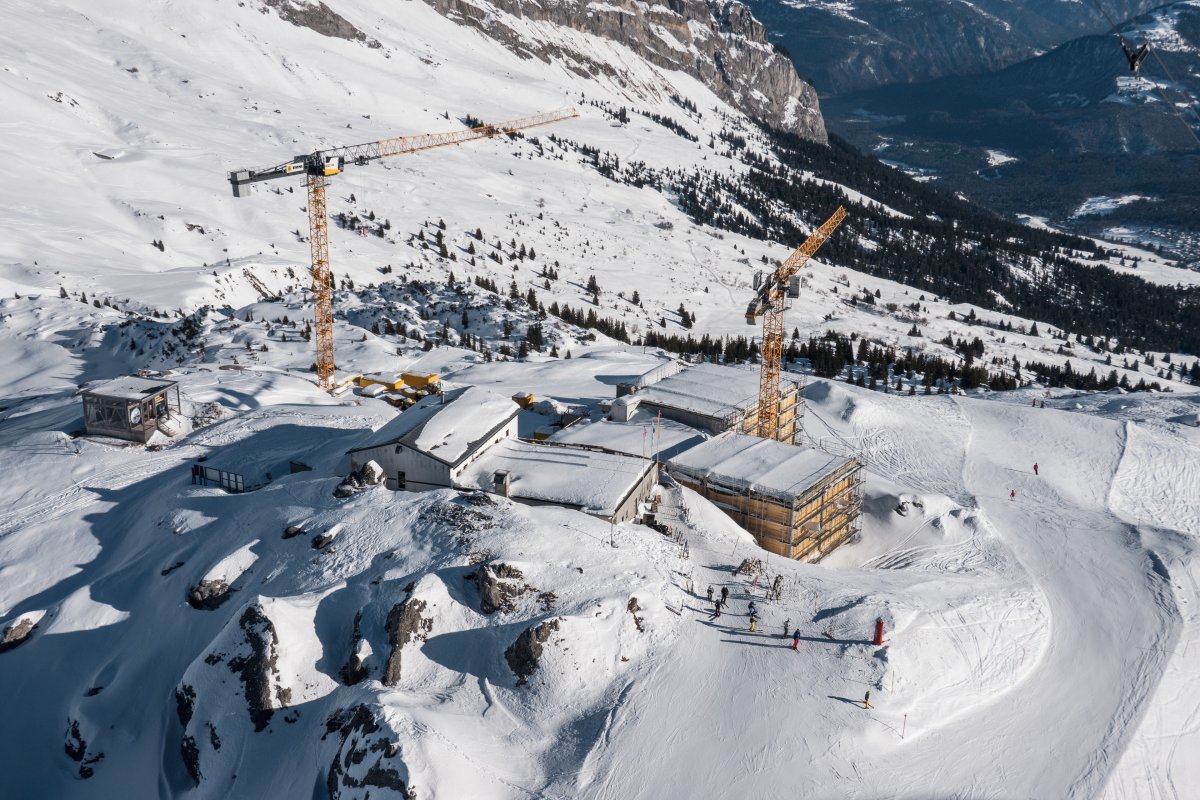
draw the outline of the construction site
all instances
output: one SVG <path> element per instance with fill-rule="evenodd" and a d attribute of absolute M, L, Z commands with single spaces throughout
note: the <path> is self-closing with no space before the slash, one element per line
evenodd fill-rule
<path fill-rule="evenodd" d="M 374 482 L 400 492 L 444 488 L 488 492 L 529 504 L 556 504 L 616 521 L 640 520 L 659 468 L 721 509 L 769 552 L 799 561 L 818 561 L 857 533 L 861 508 L 861 461 L 803 444 L 804 376 L 783 370 L 784 312 L 800 286 L 799 272 L 847 216 L 841 207 L 784 261 L 754 277 L 755 294 L 744 313 L 748 324 L 762 323 L 758 368 L 707 362 L 687 364 L 672 360 L 617 384 L 614 401 L 571 406 L 521 390 L 507 398 L 473 386 L 444 381 L 438 373 L 413 369 L 337 375 L 326 190 L 329 178 L 356 164 L 504 135 L 577 117 L 573 108 L 453 132 L 402 137 L 316 151 L 267 168 L 235 170 L 227 175 L 235 197 L 244 197 L 254 183 L 299 177 L 306 181 L 311 273 L 315 384 L 329 394 L 388 402 L 396 415 L 347 451 L 344 472 L 351 486 Z M 177 387 L 130 377 L 94 388 L 83 395 L 89 433 L 146 442 L 173 408 L 165 399 Z M 255 453 L 211 452 L 193 465 L 193 482 L 239 493 L 261 489 L 279 476 L 309 469 L 312 448 L 296 447 L 289 458 L 260 463 Z M 647 447 L 646 430 L 653 423 L 653 446 Z M 663 420 L 670 422 L 664 441 Z"/>

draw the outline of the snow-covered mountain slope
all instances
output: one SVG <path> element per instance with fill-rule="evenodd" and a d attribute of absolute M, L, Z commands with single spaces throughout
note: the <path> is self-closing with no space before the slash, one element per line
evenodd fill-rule
<path fill-rule="evenodd" d="M 78 403 L 68 395 L 26 406 L 0 429 L 5 475 L 0 547 L 0 623 L 37 623 L 27 640 L 0 656 L 8 720 L 3 727 L 6 786 L 18 796 L 319 797 L 443 797 L 780 796 L 918 797 L 982 793 L 1064 797 L 1129 796 L 1195 781 L 1191 650 L 1200 634 L 1195 613 L 1200 511 L 1190 490 L 1200 473 L 1200 446 L 1194 430 L 1161 421 L 1191 404 L 1186 397 L 1052 394 L 1044 408 L 1030 408 L 1025 391 L 993 399 L 891 396 L 816 380 L 808 393 L 807 431 L 861 453 L 869 471 L 862 538 L 815 567 L 769 559 L 719 511 L 696 496 L 665 488 L 660 516 L 685 537 L 689 551 L 641 525 L 610 526 L 579 513 L 436 492 L 417 495 L 376 488 L 342 501 L 332 495 L 342 451 L 393 412 L 379 400 L 339 404 L 317 394 L 303 378 L 260 367 L 252 371 L 179 373 L 190 406 L 252 398 L 257 410 L 232 412 L 173 446 L 152 453 L 49 433 Z M 453 374 L 457 381 L 584 400 L 609 395 L 613 377 L 652 367 L 655 356 L 599 348 L 572 360 L 478 364 Z M 302 448 L 312 468 L 241 496 L 189 484 L 190 461 L 235 443 L 286 459 Z M 763 559 L 785 588 L 778 602 L 763 599 L 764 580 L 732 574 L 744 558 Z M 511 598 L 509 610 L 482 611 L 479 569 L 487 563 Z M 527 630 L 545 624 L 538 668 L 506 653 Z M 733 602 L 712 620 L 703 593 L 728 585 Z M 886 647 L 866 645 L 876 616 L 886 620 Z M 797 652 L 781 634 L 785 621 L 803 632 Z M 760 630 L 747 631 L 746 603 L 759 604 Z M 853 706 L 870 689 L 873 710 Z"/>
<path fill-rule="evenodd" d="M 422 3 L 109 3 L 104 10 L 70 0 L 11 9 L 1 32 L 0 100 L 22 116 L 0 130 L 14 158 L 0 269 L 0 665 L 2 793 L 22 797 L 722 797 L 1131 796 L 1195 783 L 1195 670 L 1199 446 L 1186 418 L 1197 413 L 1190 354 L 1093 341 L 1019 313 L 999 290 L 970 304 L 839 263 L 919 263 L 909 279 L 1003 266 L 1014 299 L 1065 263 L 1080 271 L 1106 265 L 1162 292 L 1158 334 L 1173 326 L 1172 288 L 1196 277 L 1155 254 L 1001 227 L 987 233 L 938 215 L 879 173 L 847 187 L 814 163 L 806 176 L 705 82 L 592 33 L 531 21 L 551 60 L 529 59 Z M 581 117 L 551 129 L 347 169 L 330 191 L 339 365 L 344 372 L 435 371 L 448 381 L 596 409 L 617 384 L 667 361 L 664 351 L 616 339 L 693 334 L 749 355 L 743 314 L 755 274 L 843 201 L 853 218 L 809 271 L 787 319 L 799 345 L 830 332 L 895 353 L 880 382 L 915 391 L 934 374 L 893 368 L 906 351 L 1010 377 L 1050 367 L 1162 384 L 1174 391 L 1096 394 L 1044 388 L 905 396 L 850 386 L 843 378 L 876 379 L 878 358 L 839 365 L 839 381 L 812 380 L 805 428 L 812 443 L 862 456 L 869 470 L 862 536 L 818 567 L 778 562 L 701 498 L 664 487 L 660 512 L 688 548 L 639 525 L 610 526 L 582 513 L 463 496 L 373 490 L 335 499 L 345 451 L 396 412 L 380 399 L 321 394 L 311 382 L 303 192 L 284 183 L 230 198 L 226 170 L 275 163 L 311 148 L 410 132 L 460 129 L 468 115 L 493 121 L 570 103 Z M 79 385 L 145 368 L 170 369 L 182 387 L 186 431 L 146 449 L 80 437 Z M 241 496 L 190 484 L 196 459 L 235 451 L 313 467 Z M 760 208 L 737 207 L 752 166 L 797 180 Z M 752 577 L 732 574 L 743 558 L 762 559 L 786 591 L 769 604 Z M 734 593 L 730 612 L 709 621 L 703 594 L 709 584 Z M 882 650 L 863 644 L 879 615 L 890 639 Z M 749 599 L 762 605 L 762 631 L 745 630 Z M 785 620 L 803 631 L 797 652 L 780 636 Z M 615 72 L 571 70 L 572 52 Z M 550 420 L 527 411 L 522 435 Z M 820 199 L 789 206 L 784 190 Z M 1077 286 L 1051 303 L 1071 308 Z M 870 688 L 874 710 L 853 706 Z M 485 611 L 483 595 L 510 600 Z"/>

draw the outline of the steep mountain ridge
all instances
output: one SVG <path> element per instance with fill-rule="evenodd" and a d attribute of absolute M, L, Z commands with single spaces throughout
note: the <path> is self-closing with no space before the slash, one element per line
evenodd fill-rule
<path fill-rule="evenodd" d="M 547 35 L 544 25 L 530 27 L 525 20 L 561 26 L 617 42 L 661 69 L 683 71 L 695 77 L 721 98 L 746 114 L 810 140 L 824 142 L 826 135 L 815 90 L 799 78 L 786 57 L 769 44 L 765 28 L 739 0 L 615 0 L 603 3 L 571 0 L 544 3 L 527 0 L 426 0 L 446 17 L 480 30 L 523 57 L 556 58 L 581 75 L 608 74 L 622 84 L 627 78 L 620 63 L 598 59 L 585 48 L 570 50 L 560 40 Z"/>

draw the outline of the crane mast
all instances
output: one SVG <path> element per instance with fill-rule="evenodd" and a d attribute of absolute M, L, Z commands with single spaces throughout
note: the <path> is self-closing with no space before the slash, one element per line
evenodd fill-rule
<path fill-rule="evenodd" d="M 318 384 L 326 390 L 333 388 L 335 369 L 332 300 L 333 287 L 330 269 L 326 191 L 328 177 L 341 173 L 347 164 L 365 165 L 375 160 L 488 138 L 577 117 L 578 113 L 573 107 L 481 126 L 464 130 L 396 137 L 354 145 L 323 149 L 296 156 L 289 161 L 266 168 L 237 170 L 227 173 L 234 197 L 244 197 L 253 183 L 302 175 L 306 179 L 314 316 L 314 327 Z"/>
<path fill-rule="evenodd" d="M 762 342 L 760 354 L 760 384 L 756 434 L 761 438 L 779 439 L 780 385 L 784 336 L 784 318 L 786 291 L 791 280 L 827 240 L 846 217 L 845 207 L 839 207 L 811 236 L 766 278 L 746 312 L 747 322 L 752 325 L 760 313 L 763 317 Z"/>

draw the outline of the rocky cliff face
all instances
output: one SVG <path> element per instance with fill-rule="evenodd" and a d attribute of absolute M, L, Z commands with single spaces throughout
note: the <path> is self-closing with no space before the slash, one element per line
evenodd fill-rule
<path fill-rule="evenodd" d="M 534 38 L 522 32 L 521 20 L 544 22 L 618 42 L 661 69 L 682 71 L 700 80 L 714 93 L 748 115 L 813 141 L 826 142 L 827 137 L 815 89 L 799 78 L 789 59 L 768 42 L 766 31 L 747 6 L 735 0 L 613 0 L 601 3 L 584 0 L 425 0 L 442 14 L 455 21 L 477 28 L 520 55 L 548 60 L 555 57 L 580 74 L 606 74 L 623 83 L 622 65 L 599 60 L 552 37 Z"/>

